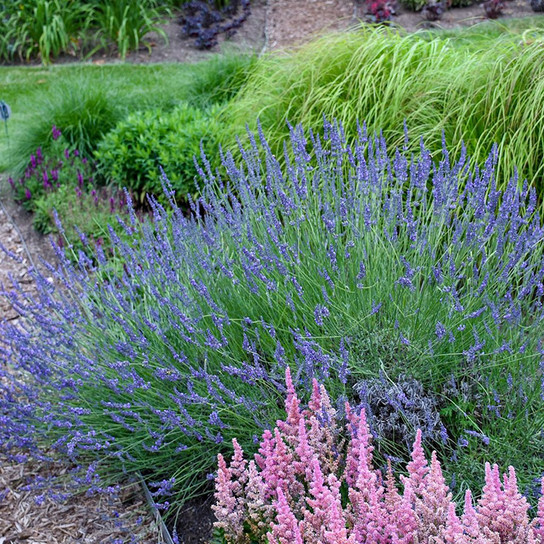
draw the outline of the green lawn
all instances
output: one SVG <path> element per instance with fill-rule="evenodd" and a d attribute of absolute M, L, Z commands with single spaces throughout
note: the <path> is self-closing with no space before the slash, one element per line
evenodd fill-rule
<path fill-rule="evenodd" d="M 9 122 L 10 139 L 23 138 L 26 124 L 32 122 L 32 118 L 47 104 L 47 99 L 55 97 L 55 90 L 58 85 L 70 78 L 79 78 L 92 84 L 102 82 L 112 89 L 116 89 L 119 94 L 135 102 L 139 100 L 148 104 L 163 104 L 167 101 L 183 95 L 182 90 L 189 76 L 194 70 L 193 65 L 175 64 L 134 65 L 117 63 L 109 65 L 74 64 L 48 67 L 0 67 L 0 98 L 9 104 L 12 110 L 12 116 Z M 10 151 L 4 133 L 0 137 L 0 170 L 5 170 Z"/>

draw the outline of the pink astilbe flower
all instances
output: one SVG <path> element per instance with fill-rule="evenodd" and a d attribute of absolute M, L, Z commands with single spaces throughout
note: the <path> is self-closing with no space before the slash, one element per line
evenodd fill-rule
<path fill-rule="evenodd" d="M 354 486 L 357 480 L 358 476 L 359 458 L 362 447 L 366 453 L 368 465 L 372 463 L 372 453 L 374 448 L 371 444 L 372 440 L 366 418 L 365 411 L 363 408 L 359 415 L 352 412 L 350 405 L 346 401 L 345 406 L 347 420 L 348 418 L 347 428 L 351 438 L 346 457 L 345 479 L 349 487 Z"/>
<path fill-rule="evenodd" d="M 464 534 L 464 529 L 460 520 L 455 511 L 455 503 L 449 502 L 446 524 L 442 536 L 442 541 L 446 544 L 468 544 L 468 541 Z"/>
<path fill-rule="evenodd" d="M 544 544 L 544 476 L 541 483 L 541 496 L 539 500 L 538 505 L 537 515 L 534 522 L 535 527 L 534 531 L 536 538 L 541 540 L 536 540 Z"/>
<path fill-rule="evenodd" d="M 295 474 L 306 477 L 306 481 L 311 481 L 312 477 L 312 469 L 311 464 L 316 455 L 315 452 L 308 442 L 308 436 L 307 436 L 305 419 L 303 418 L 299 421 L 298 444 L 295 450 L 297 458 L 294 463 Z"/>
<path fill-rule="evenodd" d="M 269 459 L 273 458 L 275 447 L 275 439 L 271 431 L 267 429 L 263 432 L 262 439 L 258 452 L 255 456 L 255 460 L 257 464 L 262 471 L 262 476 L 266 486 L 265 499 L 268 499 L 274 496 L 274 488 L 271 484 L 272 479 L 267 475 L 272 469 Z"/>
<path fill-rule="evenodd" d="M 290 495 L 290 490 L 291 484 L 295 484 L 296 480 L 294 476 L 293 454 L 287 446 L 280 435 L 280 431 L 276 427 L 274 438 L 275 446 L 272 454 L 265 459 L 265 467 L 263 471 L 263 478 L 275 497 L 277 488 L 281 488 L 284 494 Z"/>
<path fill-rule="evenodd" d="M 273 453 L 275 446 L 275 442 L 274 437 L 272 433 L 268 428 L 263 433 L 262 438 L 259 449 L 259 453 L 254 455 L 257 465 L 263 470 L 264 470 L 267 458 Z"/>
<path fill-rule="evenodd" d="M 410 486 L 415 496 L 421 496 L 424 490 L 424 479 L 429 471 L 428 465 L 421 442 L 422 438 L 421 430 L 419 428 L 416 433 L 416 438 L 413 446 L 413 450 L 411 455 L 412 459 L 407 466 L 408 478 L 400 476 L 404 486 Z"/>
<path fill-rule="evenodd" d="M 354 525 L 353 529 L 357 542 L 368 544 L 384 544 L 389 540 L 386 533 L 388 519 L 387 512 L 383 498 L 384 489 L 370 463 L 367 451 L 368 447 L 368 436 L 364 436 L 368 429 L 363 410 L 359 422 L 359 449 L 357 473 L 357 479 L 354 486 L 348 492 Z"/>
<path fill-rule="evenodd" d="M 391 462 L 388 459 L 388 467 L 386 479 L 386 484 L 384 500 L 384 505 L 388 516 L 387 529 L 396 543 L 401 544 L 412 544 L 417 527 L 417 520 L 412 507 L 412 498 L 411 491 L 408 487 L 403 496 L 400 495 L 396 486 L 391 466 Z"/>
<path fill-rule="evenodd" d="M 234 455 L 229 467 L 231 475 L 233 492 L 236 496 L 240 496 L 248 477 L 246 470 L 247 462 L 243 456 L 244 452 L 235 438 L 232 440 L 234 449 Z"/>
<path fill-rule="evenodd" d="M 439 535 L 442 527 L 445 527 L 447 521 L 449 508 L 452 500 L 452 496 L 447 485 L 445 483 L 440 464 L 436 456 L 436 452 L 433 451 L 431 461 L 430 471 L 425 475 L 419 487 L 421 489 L 420 496 L 416 496 L 415 500 L 414 509 L 418 522 L 418 535 L 423 538 L 425 542 L 430 539 Z"/>
<path fill-rule="evenodd" d="M 489 463 L 485 463 L 485 484 L 483 488 L 482 496 L 478 502 L 477 514 L 479 523 L 481 529 L 485 527 L 500 536 L 507 531 L 504 515 L 506 508 L 506 504 L 504 492 L 501 484 L 498 465 L 494 464 L 492 468 Z"/>
<path fill-rule="evenodd" d="M 334 473 L 338 471 L 340 461 L 337 449 L 339 445 L 336 444 L 338 432 L 336 422 L 336 411 L 332 406 L 328 395 L 324 386 L 315 387 L 318 383 L 315 382 L 310 404 L 313 408 L 309 409 L 303 413 L 309 419 L 310 431 L 308 434 L 308 440 L 311 447 L 317 454 L 324 474 Z"/>
<path fill-rule="evenodd" d="M 530 539 L 530 533 L 534 534 L 529 522 L 528 513 L 530 505 L 525 497 L 521 495 L 518 489 L 515 469 L 509 465 L 509 474 L 504 476 L 504 494 L 505 510 L 502 521 L 504 529 L 501 533 L 501 539 L 505 539 L 513 544 L 525 544 Z"/>
<path fill-rule="evenodd" d="M 321 410 L 322 406 L 322 401 L 321 396 L 320 387 L 315 377 L 312 382 L 312 394 L 311 399 L 308 406 L 309 410 L 315 414 Z"/>
<path fill-rule="evenodd" d="M 248 475 L 245 493 L 247 516 L 247 521 L 251 531 L 254 534 L 262 534 L 270 528 L 270 524 L 273 518 L 273 505 L 265 499 L 267 488 L 261 473 L 257 469 L 255 462 L 251 460 L 248 466 Z"/>
<path fill-rule="evenodd" d="M 267 533 L 267 536 L 269 544 L 304 544 L 302 536 L 302 523 L 297 522 L 296 518 L 290 508 L 287 500 L 281 488 L 277 489 L 277 499 L 274 504 L 277 511 L 277 517 L 276 522 L 271 524 L 271 531 Z"/>
<path fill-rule="evenodd" d="M 300 401 L 297 396 L 294 386 L 292 382 L 290 369 L 288 366 L 285 371 L 287 394 L 285 404 L 285 408 L 287 413 L 287 417 L 285 421 L 278 420 L 276 423 L 277 427 L 282 433 L 283 437 L 292 447 L 296 447 L 299 427 L 299 421 L 303 418 L 300 409 Z"/>
<path fill-rule="evenodd" d="M 465 531 L 468 536 L 472 538 L 477 538 L 480 533 L 480 529 L 479 524 L 477 513 L 473 506 L 472 501 L 472 495 L 470 489 L 467 489 L 465 493 L 464 510 L 461 520 Z"/>
<path fill-rule="evenodd" d="M 329 515 L 329 510 L 333 505 L 334 499 L 329 489 L 326 487 L 323 475 L 317 457 L 311 461 L 312 477 L 309 483 L 309 492 L 311 496 L 306 498 L 306 503 L 311 509 L 305 508 L 303 509 L 304 534 L 306 542 L 322 542 L 325 538 L 326 525 Z"/>
<path fill-rule="evenodd" d="M 341 503 L 340 482 L 334 474 L 330 474 L 328 480 L 331 497 L 330 506 L 328 512 L 327 528 L 324 534 L 326 544 L 357 544 L 355 538 L 355 534 L 348 535 L 346 527 L 346 521 Z"/>
<path fill-rule="evenodd" d="M 245 517 L 245 509 L 242 501 L 239 501 L 235 495 L 234 490 L 238 488 L 239 482 L 232 482 L 232 473 L 227 467 L 223 457 L 220 453 L 218 456 L 218 476 L 215 483 L 216 488 L 215 495 L 216 502 L 212 507 L 217 520 L 215 526 L 224 530 L 227 541 L 232 542 L 243 541 L 243 524 Z"/>

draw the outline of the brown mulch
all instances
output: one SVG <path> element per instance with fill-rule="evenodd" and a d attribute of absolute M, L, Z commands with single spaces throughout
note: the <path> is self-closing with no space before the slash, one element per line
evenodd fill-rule
<path fill-rule="evenodd" d="M 18 464 L 9 463 L 4 456 L 0 456 L 0 544 L 13 544 L 17 543 L 34 544 L 97 544 L 138 542 L 144 544 L 156 544 L 162 542 L 159 536 L 159 531 L 149 510 L 139 486 L 135 484 L 123 488 L 115 498 L 102 495 L 73 495 L 65 501 L 59 501 L 48 496 L 47 490 L 33 489 L 32 483 L 38 478 L 61 477 L 67 469 L 59 467 L 51 467 L 34 461 Z M 56 494 L 67 493 L 66 486 L 54 490 Z"/>
<path fill-rule="evenodd" d="M 269 0 L 267 15 L 267 32 L 269 49 L 275 50 L 302 44 L 326 32 L 347 30 L 358 26 L 366 19 L 365 2 L 349 0 Z M 462 8 L 452 8 L 445 13 L 440 21 L 429 23 L 420 12 L 409 11 L 397 2 L 396 13 L 392 18 L 390 25 L 412 32 L 422 29 L 431 28 L 451 29 L 462 26 L 469 26 L 489 20 L 485 16 L 481 0 Z M 531 10 L 528 0 L 505 0 L 504 11 L 498 22 L 508 18 L 540 15 Z"/>
<path fill-rule="evenodd" d="M 160 534 L 140 487 L 134 484 L 120 492 L 119 496 L 112 498 L 101 495 L 86 496 L 82 495 L 72 496 L 65 502 L 55 502 L 48 494 L 48 490 L 26 489 L 37 478 L 49 479 L 62 476 L 67 469 L 62 465 L 48 465 L 34 461 L 15 464 L 0 454 L 0 544 L 70 544 L 74 543 L 99 544 L 110 542 L 139 542 L 143 544 L 156 544 L 162 542 Z M 31 216 L 7 197 L 0 191 L 0 243 L 18 259 L 13 259 L 0 250 L 0 284 L 10 291 L 12 285 L 10 276 L 18 281 L 25 292 L 33 292 L 34 287 L 29 268 L 34 265 L 40 267 L 40 255 L 51 262 L 53 254 L 48 241 L 34 230 L 31 223 Z M 13 325 L 19 318 L 6 299 L 0 294 L 0 320 L 9 320 Z M 67 493 L 67 488 L 62 486 L 54 493 Z M 0 178 L 0 190 L 4 181 Z"/>
<path fill-rule="evenodd" d="M 270 0 L 267 15 L 267 24 L 268 44 L 271 49 L 279 49 L 307 41 L 314 35 L 329 31 L 345 30 L 356 23 L 356 7 L 352 0 L 306 0 L 302 2 L 298 0 Z"/>

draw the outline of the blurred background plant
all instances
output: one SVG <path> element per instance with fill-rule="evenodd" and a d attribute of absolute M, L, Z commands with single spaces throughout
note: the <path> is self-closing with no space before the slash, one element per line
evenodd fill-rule
<path fill-rule="evenodd" d="M 182 23 L 187 34 L 196 37 L 197 47 L 210 48 L 217 42 L 216 37 L 219 33 L 225 33 L 227 37 L 232 36 L 248 17 L 250 12 L 249 0 L 213 0 L 197 2 L 177 0 L 19 0 L 0 2 L 1 17 L 0 22 L 0 59 L 4 61 L 29 61 L 37 57 L 45 65 L 61 55 L 82 57 L 100 51 L 115 52 L 124 60 L 130 51 L 138 50 L 142 45 L 150 49 L 152 43 L 144 37 L 151 33 L 167 42 L 167 35 L 160 25 L 173 16 L 173 10 L 183 8 L 185 13 Z"/>
<path fill-rule="evenodd" d="M 503 185 L 518 171 L 521 179 L 527 178 L 542 196 L 544 189 L 544 118 L 539 114 L 544 97 L 544 65 L 541 61 L 544 41 L 542 29 L 522 35 L 508 32 L 502 25 L 449 33 L 425 32 L 407 35 L 385 27 L 362 28 L 357 32 L 330 35 L 314 41 L 287 56 L 262 58 L 240 93 L 222 112 L 225 128 L 219 141 L 228 149 L 236 149 L 236 135 L 243 134 L 247 123 L 256 130 L 258 119 L 274 153 L 283 162 L 283 142 L 289 133 L 286 120 L 319 130 L 323 115 L 341 121 L 345 127 L 356 127 L 356 119 L 364 119 L 370 132 L 380 131 L 393 147 L 404 146 L 403 122 L 410 128 L 410 150 L 417 152 L 422 137 L 433 153 L 439 153 L 444 140 L 451 154 L 458 157 L 463 146 L 476 164 L 484 162 L 493 144 L 498 144 L 497 180 Z M 351 142 L 358 137 L 354 128 L 347 128 L 346 136 Z"/>
<path fill-rule="evenodd" d="M 195 39 L 194 44 L 199 49 L 209 49 L 218 44 L 219 34 L 225 34 L 226 38 L 232 37 L 247 19 L 251 13 L 250 0 L 191 0 L 184 5 L 183 14 L 180 20 L 184 35 Z"/>

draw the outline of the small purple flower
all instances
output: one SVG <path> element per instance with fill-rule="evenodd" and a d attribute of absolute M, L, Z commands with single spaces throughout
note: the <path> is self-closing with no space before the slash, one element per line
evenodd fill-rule
<path fill-rule="evenodd" d="M 315 307 L 314 312 L 314 317 L 315 321 L 318 326 L 323 326 L 324 322 L 324 318 L 329 317 L 330 313 L 327 307 L 323 305 L 319 304 Z"/>
<path fill-rule="evenodd" d="M 469 443 L 467 439 L 463 437 L 460 437 L 457 442 L 457 445 L 461 448 L 463 448 L 468 447 Z"/>
<path fill-rule="evenodd" d="M 53 125 L 52 128 L 52 137 L 54 141 L 58 140 L 58 139 L 61 135 L 61 131 L 55 126 L 57 125 Z"/>
<path fill-rule="evenodd" d="M 32 194 L 30 190 L 27 187 L 25 190 L 25 197 L 28 201 L 29 200 L 32 198 Z"/>

